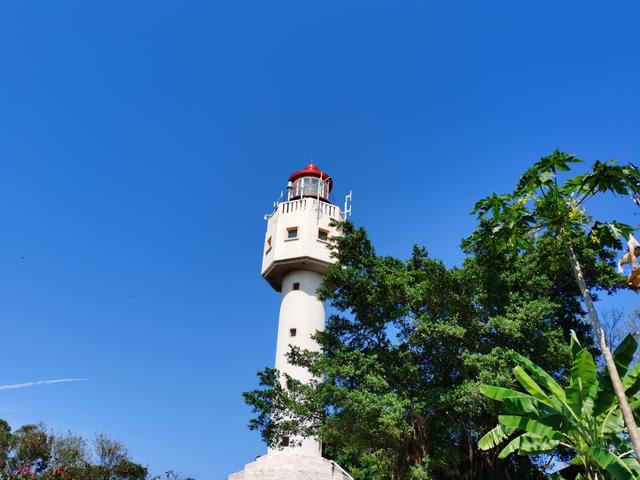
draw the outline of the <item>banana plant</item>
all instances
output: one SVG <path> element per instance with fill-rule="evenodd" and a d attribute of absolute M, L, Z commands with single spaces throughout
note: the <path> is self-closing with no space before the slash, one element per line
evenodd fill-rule
<path fill-rule="evenodd" d="M 583 478 L 590 480 L 631 480 L 640 478 L 640 465 L 635 457 L 610 378 L 605 371 L 598 371 L 591 353 L 581 346 L 573 331 L 570 342 L 571 366 L 568 385 L 565 389 L 548 373 L 527 358 L 514 352 L 513 357 L 517 366 L 512 370 L 523 391 L 482 384 L 479 391 L 487 397 L 502 403 L 503 414 L 498 416 L 498 425 L 477 441 L 480 449 L 487 450 L 509 440 L 498 456 L 502 459 L 515 452 L 521 455 L 533 455 L 550 452 L 563 446 L 574 454 L 573 464 L 583 465 Z M 613 357 L 634 415 L 638 415 L 640 408 L 640 362 L 629 368 L 638 345 L 632 335 L 625 338 L 614 352 Z"/>
<path fill-rule="evenodd" d="M 590 172 L 570 178 L 563 183 L 558 181 L 558 173 L 571 171 L 571 165 L 582 162 L 573 155 L 557 150 L 550 155 L 543 157 L 523 174 L 514 192 L 499 196 L 495 194 L 479 201 L 473 210 L 480 218 L 493 226 L 490 244 L 499 249 L 514 248 L 529 244 L 533 236 L 541 232 L 547 232 L 564 247 L 587 310 L 588 316 L 610 377 L 636 457 L 640 459 L 640 434 L 613 360 L 587 281 L 573 244 L 572 232 L 579 230 L 586 232 L 604 247 L 620 248 L 619 238 L 631 234 L 632 227 L 616 222 L 605 223 L 594 221 L 586 212 L 584 206 L 589 199 L 605 194 L 632 195 L 635 201 L 640 193 L 640 172 L 634 165 L 620 166 L 615 161 L 595 162 Z"/>

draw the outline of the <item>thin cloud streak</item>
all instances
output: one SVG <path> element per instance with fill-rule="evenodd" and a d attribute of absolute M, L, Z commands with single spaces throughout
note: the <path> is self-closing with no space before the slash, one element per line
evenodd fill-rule
<path fill-rule="evenodd" d="M 31 382 L 4 385 L 0 385 L 0 390 L 7 390 L 25 388 L 41 385 L 46 385 L 62 383 L 75 382 L 87 381 L 87 378 L 72 378 L 70 379 L 60 379 L 46 380 Z"/>

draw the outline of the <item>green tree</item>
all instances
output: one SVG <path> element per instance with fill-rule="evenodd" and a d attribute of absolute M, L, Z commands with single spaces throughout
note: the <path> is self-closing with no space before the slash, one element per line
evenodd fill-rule
<path fill-rule="evenodd" d="M 512 351 L 527 355 L 559 378 L 568 372 L 569 354 L 565 339 L 575 329 L 585 345 L 591 345 L 588 327 L 581 320 L 580 294 L 563 251 L 545 234 L 533 240 L 521 251 L 495 251 L 483 240 L 491 233 L 484 221 L 463 246 L 469 256 L 461 268 L 449 268 L 417 246 L 408 261 L 377 255 L 364 230 L 346 222 L 339 225 L 342 235 L 333 240 L 336 263 L 329 269 L 319 293 L 338 312 L 329 318 L 325 332 L 315 335 L 323 351 L 319 353 L 291 349 L 291 362 L 308 368 L 319 380 L 307 386 L 288 378 L 283 388 L 279 372 L 268 368 L 259 374 L 261 387 L 244 395 L 256 414 L 249 427 L 260 430 L 265 441 L 275 447 L 283 435 L 319 435 L 325 446 L 325 455 L 345 466 L 356 479 L 436 478 L 440 479 L 503 478 L 539 478 L 538 470 L 529 458 L 513 457 L 502 460 L 477 448 L 477 438 L 495 424 L 494 410 L 479 393 L 479 384 L 491 382 L 506 387 L 514 386 Z M 608 248 L 592 244 L 587 234 L 576 236 L 576 249 L 583 262 L 586 277 L 594 289 L 616 290 L 620 279 L 612 270 L 614 254 Z"/>
<path fill-rule="evenodd" d="M 558 172 L 569 172 L 571 165 L 582 161 L 572 155 L 557 150 L 550 155 L 543 157 L 523 174 L 515 190 L 511 193 L 503 195 L 494 194 L 478 202 L 475 209 L 481 219 L 489 221 L 492 228 L 492 243 L 497 249 L 512 248 L 521 249 L 526 247 L 538 233 L 544 232 L 564 247 L 585 304 L 595 337 L 604 359 L 636 456 L 640 459 L 640 435 L 627 399 L 599 318 L 594 302 L 574 240 L 576 236 L 586 233 L 603 245 L 620 248 L 620 237 L 626 237 L 631 231 L 631 227 L 614 221 L 607 223 L 595 221 L 585 213 L 584 204 L 593 197 L 606 193 L 621 195 L 628 195 L 639 191 L 638 171 L 633 167 L 616 165 L 613 161 L 595 163 L 588 173 L 570 178 L 563 183 L 558 180 Z"/>
<path fill-rule="evenodd" d="M 11 432 L 11 428 L 8 422 L 0 418 L 0 472 L 5 471 L 8 467 L 8 462 L 10 454 L 13 449 L 14 445 L 14 438 Z"/>
<path fill-rule="evenodd" d="M 124 480 L 146 480 L 148 473 L 148 469 L 139 464 L 133 462 L 127 459 L 121 459 L 113 468 L 113 474 L 114 478 Z"/>
<path fill-rule="evenodd" d="M 131 459 L 124 444 L 103 434 L 97 435 L 90 448 L 86 439 L 70 432 L 63 434 L 51 434 L 44 425 L 26 425 L 13 432 L 7 422 L 0 419 L 0 459 L 3 463 L 0 469 L 0 480 L 33 480 L 37 478 L 43 480 L 146 480 L 150 478 L 147 468 Z M 180 476 L 170 471 L 153 479 L 180 480 Z"/>
<path fill-rule="evenodd" d="M 57 467 L 80 467 L 89 463 L 89 454 L 87 448 L 87 441 L 82 437 L 69 432 L 64 435 L 54 435 L 52 442 L 53 458 L 52 464 Z"/>
<path fill-rule="evenodd" d="M 52 455 L 52 439 L 43 425 L 24 425 L 14 433 L 15 449 L 12 459 L 17 468 L 28 467 L 37 472 L 41 472 L 47 469 Z"/>
<path fill-rule="evenodd" d="M 128 459 L 128 453 L 123 443 L 119 441 L 110 438 L 104 434 L 98 434 L 94 441 L 94 449 L 98 465 L 104 467 L 109 470 L 112 470 L 121 462 Z"/>

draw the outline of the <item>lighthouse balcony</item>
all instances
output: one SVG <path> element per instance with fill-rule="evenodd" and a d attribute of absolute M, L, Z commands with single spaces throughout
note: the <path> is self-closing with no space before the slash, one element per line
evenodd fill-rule
<path fill-rule="evenodd" d="M 295 212 L 312 210 L 313 212 L 322 216 L 328 216 L 331 218 L 342 220 L 344 216 L 339 207 L 332 202 L 322 198 L 318 199 L 315 195 L 311 195 L 301 198 L 295 198 L 289 201 L 278 203 L 270 217 L 279 213 L 282 215 Z"/>
<path fill-rule="evenodd" d="M 281 290 L 282 277 L 287 273 L 294 270 L 308 270 L 324 273 L 334 261 L 331 256 L 330 245 L 330 238 L 338 233 L 331 224 L 332 220 L 343 220 L 343 214 L 337 206 L 312 198 L 302 198 L 279 204 L 273 214 L 268 217 L 268 224 L 264 247 L 262 267 L 262 275 L 277 292 Z"/>

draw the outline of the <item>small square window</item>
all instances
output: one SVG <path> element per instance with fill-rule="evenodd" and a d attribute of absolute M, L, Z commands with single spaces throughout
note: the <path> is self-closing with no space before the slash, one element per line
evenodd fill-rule
<path fill-rule="evenodd" d="M 291 228 L 287 228 L 287 239 L 294 239 L 298 237 L 298 227 L 289 227 Z"/>
<path fill-rule="evenodd" d="M 289 437 L 287 436 L 283 436 L 281 440 L 281 447 L 288 447 L 290 443 Z"/>
<path fill-rule="evenodd" d="M 297 334 L 297 329 L 295 328 L 291 328 L 290 331 L 290 335 L 291 337 L 295 337 Z"/>
<path fill-rule="evenodd" d="M 292 286 L 292 290 L 299 290 L 300 288 L 300 283 L 298 282 L 294 282 Z"/>
<path fill-rule="evenodd" d="M 324 241 L 328 241 L 329 239 L 329 231 L 325 229 L 319 229 L 318 232 L 318 239 Z"/>

